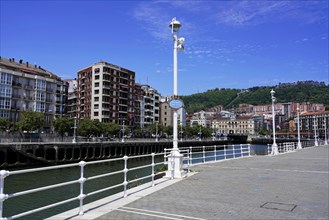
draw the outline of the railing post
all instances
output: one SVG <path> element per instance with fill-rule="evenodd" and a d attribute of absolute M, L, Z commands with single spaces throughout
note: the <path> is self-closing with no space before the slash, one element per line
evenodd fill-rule
<path fill-rule="evenodd" d="M 192 146 L 190 146 L 190 150 L 189 155 L 190 153 L 189 157 L 190 155 L 190 165 L 194 164 L 193 163 L 193 159 L 192 156 L 193 158 L 192 150 Z"/>
<path fill-rule="evenodd" d="M 224 160 L 226 160 L 226 145 L 224 145 Z"/>
<path fill-rule="evenodd" d="M 243 156 L 242 144 L 240 144 L 240 155 L 241 153 L 240 157 L 244 157 Z"/>
<path fill-rule="evenodd" d="M 155 185 L 154 182 L 155 172 L 154 174 L 155 170 L 155 153 L 153 153 L 151 154 L 152 158 L 152 165 L 151 163 L 152 167 L 152 175 L 151 173 L 152 177 L 152 187 L 156 186 Z"/>
<path fill-rule="evenodd" d="M 84 192 L 83 187 L 84 187 L 84 183 L 86 180 L 86 178 L 84 178 L 84 167 L 86 164 L 86 162 L 85 161 L 81 161 L 79 162 L 80 170 L 80 177 L 79 181 L 80 185 L 80 193 L 79 197 L 78 197 L 80 201 L 79 212 L 79 216 L 82 216 L 84 214 L 83 207 L 83 200 L 84 200 L 86 196 L 83 192 Z"/>
<path fill-rule="evenodd" d="M 127 164 L 128 156 L 124 156 L 123 158 L 124 162 L 124 170 L 123 168 L 124 176 L 124 180 L 123 184 L 124 188 L 124 193 L 123 197 L 127 197 L 127 184 L 128 186 L 127 177 L 128 170 L 127 168 Z"/>
<path fill-rule="evenodd" d="M 248 144 L 248 155 L 250 158 L 250 144 Z"/>
<path fill-rule="evenodd" d="M 205 146 L 203 146 L 203 163 L 205 163 Z"/>
<path fill-rule="evenodd" d="M 235 150 L 234 143 L 232 148 L 233 150 L 233 158 L 235 158 Z"/>
<path fill-rule="evenodd" d="M 216 149 L 216 145 L 214 145 L 214 153 L 215 161 L 217 161 L 217 154 Z"/>
<path fill-rule="evenodd" d="M 168 149 L 164 148 L 164 164 L 166 164 L 166 157 L 167 159 L 166 150 Z"/>
<path fill-rule="evenodd" d="M 2 220 L 3 216 L 2 217 L 3 213 L 3 203 L 8 197 L 8 195 L 4 194 L 4 181 L 5 177 L 9 176 L 9 171 L 3 170 L 1 170 L 0 173 L 0 217 Z"/>

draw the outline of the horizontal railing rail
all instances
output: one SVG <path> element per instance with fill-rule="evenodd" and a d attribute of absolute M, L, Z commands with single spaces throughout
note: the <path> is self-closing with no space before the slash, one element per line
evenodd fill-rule
<path fill-rule="evenodd" d="M 163 156 L 164 153 L 151 154 L 127 157 L 127 156 L 120 158 L 86 162 L 81 160 L 79 163 L 47 167 L 14 171 L 2 170 L 0 172 L 0 219 L 14 219 L 28 215 L 71 202 L 79 200 L 79 215 L 84 215 L 83 206 L 83 200 L 87 197 L 107 191 L 119 187 L 123 187 L 123 193 L 122 197 L 127 197 L 127 185 L 145 180 L 150 179 L 151 186 L 155 186 L 155 176 L 166 172 L 159 172 L 155 173 L 155 168 L 164 164 L 163 160 L 159 162 L 154 161 L 156 156 Z M 29 173 L 34 172 L 47 171 L 51 170 L 68 168 L 70 167 L 80 167 L 80 177 L 74 180 L 41 187 L 7 194 L 4 194 L 5 178 L 9 176 Z M 48 205 L 20 213 L 7 217 L 3 217 L 3 212 L 5 201 L 12 198 L 35 193 L 47 190 L 52 190 L 61 187 L 66 186 L 79 183 L 80 194 L 71 198 L 67 199 Z M 107 173 L 86 177 L 84 172 L 86 166 L 94 164 L 106 163 L 116 161 L 123 161 L 123 166 L 121 170 L 114 171 Z M 97 190 L 92 191 L 86 194 L 84 184 L 88 181 L 94 180 L 115 175 L 123 173 L 123 180 L 121 183 L 113 185 Z M 134 167 L 128 168 L 128 161 L 137 158 L 151 158 L 150 163 Z M 144 169 L 148 169 L 151 168 L 151 172 L 147 172 L 147 174 L 138 178 L 137 177 L 131 180 L 128 180 L 128 172 Z"/>
<path fill-rule="evenodd" d="M 241 144 L 237 145 L 222 145 L 216 146 L 218 145 L 210 146 L 196 146 L 184 148 L 179 148 L 179 152 L 183 155 L 183 164 L 184 164 L 183 168 L 188 172 L 190 172 L 190 167 L 197 164 L 209 162 L 215 162 L 221 160 L 225 160 L 238 158 L 250 156 L 250 144 Z M 164 149 L 164 163 L 168 165 L 168 159 L 170 155 L 172 149 Z"/>
<path fill-rule="evenodd" d="M 296 151 L 298 146 L 298 142 L 286 142 L 277 144 L 278 146 L 278 152 L 280 153 L 284 153 Z M 313 147 L 315 146 L 315 141 L 311 140 L 309 141 L 303 141 L 301 142 L 301 146 L 302 148 Z M 272 149 L 272 145 L 270 144 L 268 144 L 267 151 L 268 155 L 271 155 Z M 319 145 L 323 145 L 324 143 L 325 142 L 321 140 L 317 143 L 319 143 Z"/>

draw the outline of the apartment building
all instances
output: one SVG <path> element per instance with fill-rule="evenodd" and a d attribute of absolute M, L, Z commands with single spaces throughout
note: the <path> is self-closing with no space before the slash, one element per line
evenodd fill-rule
<path fill-rule="evenodd" d="M 12 122 L 16 122 L 20 120 L 22 112 L 30 110 L 32 111 L 44 113 L 45 119 L 45 123 L 43 129 L 44 132 L 51 132 L 52 122 L 55 116 L 59 116 L 60 117 L 66 114 L 66 104 L 68 96 L 68 84 L 57 76 L 49 71 L 44 69 L 40 66 L 32 65 L 28 62 L 23 62 L 23 59 L 16 62 L 14 58 L 8 59 L 1 57 L 0 58 L 0 118 L 8 118 L 8 123 Z"/>
<path fill-rule="evenodd" d="M 68 79 L 64 80 L 68 83 L 68 95 L 67 112 L 67 116 L 74 118 L 74 117 L 79 118 L 79 115 L 77 109 L 78 97 L 77 84 L 77 80 L 75 79 Z"/>
<path fill-rule="evenodd" d="M 313 112 L 305 112 L 301 113 L 299 122 L 300 124 L 300 130 L 302 131 L 314 133 L 315 129 L 318 131 L 316 131 L 317 135 L 321 138 L 325 138 L 325 132 L 327 132 L 327 136 L 328 138 L 329 128 L 329 111 L 315 111 Z M 295 129 L 297 129 L 297 117 L 294 118 L 295 124 Z"/>
<path fill-rule="evenodd" d="M 78 71 L 78 96 L 79 94 L 78 112 L 81 119 L 87 119 L 98 120 L 102 122 L 109 122 L 121 125 L 124 124 L 129 127 L 134 127 L 134 122 L 133 118 L 135 114 L 134 111 L 134 98 L 135 72 L 113 64 L 102 61 Z"/>
<path fill-rule="evenodd" d="M 139 99 L 140 101 L 140 108 L 139 106 L 140 112 L 139 110 L 140 114 L 139 116 L 140 120 L 140 127 L 142 128 L 148 125 L 155 123 L 159 123 L 160 119 L 160 98 L 161 96 L 159 92 L 155 89 L 148 85 L 140 85 L 142 92 Z"/>

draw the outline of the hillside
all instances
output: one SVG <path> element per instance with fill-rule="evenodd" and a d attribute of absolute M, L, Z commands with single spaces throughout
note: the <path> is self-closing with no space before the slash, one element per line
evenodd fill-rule
<path fill-rule="evenodd" d="M 255 105 L 270 104 L 271 102 L 270 90 L 275 89 L 275 96 L 278 102 L 284 103 L 285 102 L 305 102 L 322 103 L 329 106 L 329 86 L 322 82 L 306 81 L 291 83 L 281 83 L 276 86 L 269 86 L 253 87 L 245 90 L 237 89 L 218 89 L 218 88 L 204 92 L 182 97 L 187 111 L 188 113 L 192 113 L 210 108 L 220 104 L 226 109 L 238 106 L 238 105 L 243 103 Z"/>

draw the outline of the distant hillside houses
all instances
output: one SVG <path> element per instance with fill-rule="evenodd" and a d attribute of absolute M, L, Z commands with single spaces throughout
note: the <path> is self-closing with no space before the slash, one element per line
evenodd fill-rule
<path fill-rule="evenodd" d="M 291 83 L 279 83 L 278 87 L 288 87 L 297 85 L 301 85 L 316 86 L 326 86 L 325 82 L 321 82 L 310 80 L 308 81 L 299 81 Z"/>
<path fill-rule="evenodd" d="M 262 130 L 266 130 L 270 133 L 272 133 L 272 105 L 260 105 L 256 106 L 247 104 L 240 104 L 238 108 L 232 109 L 228 111 L 224 111 L 222 106 L 219 106 L 195 113 L 187 116 L 187 123 L 191 126 L 201 126 L 213 129 L 218 134 L 239 134 L 250 135 L 252 136 L 257 134 Z M 325 136 L 324 128 L 328 129 L 329 123 L 329 111 L 325 111 L 325 105 L 320 103 L 309 103 L 311 102 L 295 103 L 290 103 L 277 103 L 274 105 L 276 129 L 279 131 L 295 131 L 297 127 L 297 122 L 296 120 L 298 107 L 304 122 L 301 127 L 303 130 L 311 130 L 312 125 L 309 123 L 314 123 L 318 125 L 320 135 Z M 310 122 L 306 125 L 305 119 L 306 115 L 312 115 L 315 119 Z"/>

